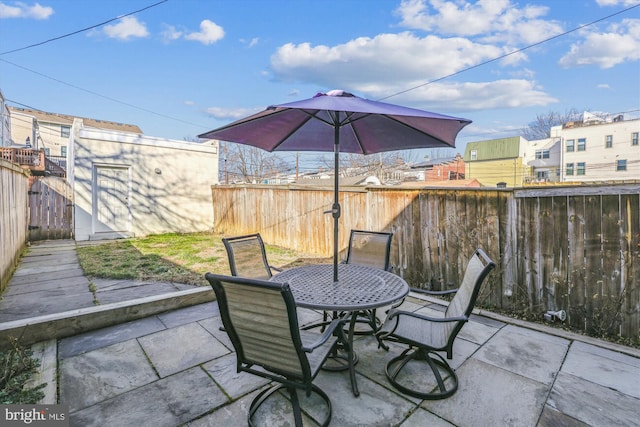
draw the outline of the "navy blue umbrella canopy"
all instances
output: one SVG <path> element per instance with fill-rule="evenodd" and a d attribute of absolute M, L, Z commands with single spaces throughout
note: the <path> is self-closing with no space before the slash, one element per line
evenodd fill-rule
<path fill-rule="evenodd" d="M 335 158 L 334 204 L 331 211 L 334 218 L 334 280 L 337 281 L 338 231 L 338 219 L 340 215 L 340 206 L 338 200 L 338 180 L 339 152 L 369 154 L 398 150 L 439 147 L 455 147 L 455 139 L 460 130 L 470 124 L 471 120 L 360 98 L 339 89 L 325 93 L 319 93 L 312 98 L 294 102 L 271 106 L 263 111 L 198 136 L 204 139 L 215 139 L 258 147 L 267 151 L 334 151 Z"/>

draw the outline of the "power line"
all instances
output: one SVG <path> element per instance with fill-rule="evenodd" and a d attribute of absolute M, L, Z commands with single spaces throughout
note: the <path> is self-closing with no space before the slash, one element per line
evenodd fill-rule
<path fill-rule="evenodd" d="M 503 59 L 507 57 L 545 43 L 552 40 L 559 38 L 597 23 L 608 19 L 617 15 L 625 13 L 630 10 L 635 8 L 640 7 L 640 3 L 637 4 L 586 24 L 581 25 L 572 29 L 524 47 L 491 59 L 482 62 L 449 74 L 410 88 L 382 98 L 378 99 L 379 101 L 394 97 L 431 84 L 482 66 Z"/>
<path fill-rule="evenodd" d="M 156 3 L 129 13 L 125 14 L 91 26 L 69 33 L 56 37 L 37 43 L 26 46 L 8 51 L 0 53 L 2 55 L 13 53 L 35 47 L 58 40 L 74 35 L 99 27 L 123 18 L 129 16 L 133 15 L 146 10 L 150 9 L 170 0 L 162 0 Z"/>
<path fill-rule="evenodd" d="M 165 118 L 177 121 L 186 124 L 202 128 L 207 128 L 204 126 L 179 119 L 150 110 L 122 101 L 98 93 L 66 82 L 52 77 L 4 59 L 0 59 L 1 61 L 16 67 L 62 84 L 117 103 L 152 114 Z M 40 42 L 27 46 L 0 53 L 0 55 L 8 54 L 38 46 L 87 31 L 107 24 L 125 17 L 133 15 L 160 5 L 170 0 L 161 0 L 161 1 L 137 10 L 82 29 Z M 6 100 L 14 103 L 35 110 L 41 110 L 15 101 Z"/>
<path fill-rule="evenodd" d="M 623 13 L 640 6 L 640 3 L 567 31 L 495 58 L 491 59 L 444 76 L 396 93 L 379 99 L 384 100 L 425 86 L 496 61 L 566 35 Z M 165 118 L 201 128 L 208 128 L 205 126 L 173 117 L 144 108 L 77 86 L 52 77 L 1 58 L 1 61 L 51 80 L 88 93 L 111 101 L 123 105 Z M 37 46 L 66 37 L 97 27 L 121 18 L 127 16 L 152 8 L 168 1 L 169 0 L 164 0 L 138 10 L 87 28 L 70 33 L 35 44 L 10 51 L 0 53 L 2 55 Z M 11 101 L 20 105 L 25 105 L 13 101 Z M 28 107 L 36 110 L 37 108 Z"/>
<path fill-rule="evenodd" d="M 126 102 L 104 95 L 88 89 L 83 88 L 78 86 L 44 74 L 4 59 L 0 58 L 0 62 L 3 62 L 32 73 L 59 83 L 104 99 L 123 105 L 165 118 L 202 128 L 207 128 L 201 125 L 173 117 L 160 113 Z M 36 108 L 32 108 L 36 110 L 41 110 Z"/>

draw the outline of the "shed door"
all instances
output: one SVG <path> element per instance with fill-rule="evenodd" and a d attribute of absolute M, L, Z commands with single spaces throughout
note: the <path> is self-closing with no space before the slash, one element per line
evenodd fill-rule
<path fill-rule="evenodd" d="M 123 232 L 130 231 L 129 192 L 129 177 L 128 168 L 108 167 L 96 167 L 95 197 L 94 220 L 94 229 L 96 233 L 101 232 Z"/>

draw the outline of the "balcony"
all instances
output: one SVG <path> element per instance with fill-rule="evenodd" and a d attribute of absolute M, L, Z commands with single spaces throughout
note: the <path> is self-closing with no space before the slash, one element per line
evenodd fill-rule
<path fill-rule="evenodd" d="M 51 176 L 66 177 L 66 158 L 58 156 L 46 157 L 44 151 L 24 148 L 18 148 L 0 147 L 1 159 L 17 164 L 26 169 L 30 170 L 33 176 Z"/>

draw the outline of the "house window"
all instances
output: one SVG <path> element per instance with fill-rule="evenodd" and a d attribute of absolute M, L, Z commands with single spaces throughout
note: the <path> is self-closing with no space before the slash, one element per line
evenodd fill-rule
<path fill-rule="evenodd" d="M 45 156 L 49 157 L 50 155 L 50 148 L 46 148 L 44 149 L 45 153 Z"/>
<path fill-rule="evenodd" d="M 70 126 L 62 125 L 61 127 L 61 131 L 60 136 L 64 138 L 68 138 L 70 135 Z"/>
<path fill-rule="evenodd" d="M 546 181 L 550 180 L 549 179 L 549 171 L 538 171 L 537 170 L 536 175 L 537 180 Z"/>
<path fill-rule="evenodd" d="M 571 140 L 567 140 L 566 151 L 569 152 L 574 152 L 575 150 L 575 142 L 572 138 Z"/>
<path fill-rule="evenodd" d="M 627 160 L 625 159 L 621 160 L 617 160 L 616 171 L 626 171 L 627 169 Z"/>
<path fill-rule="evenodd" d="M 477 160 L 477 150 L 471 150 L 470 155 L 471 155 L 471 159 L 472 161 Z"/>
<path fill-rule="evenodd" d="M 577 165 L 576 175 L 585 175 L 585 171 L 586 165 L 585 167 L 585 162 L 578 162 Z"/>
<path fill-rule="evenodd" d="M 66 157 L 67 155 L 67 146 L 61 146 L 61 156 Z"/>
<path fill-rule="evenodd" d="M 611 135 L 606 135 L 605 138 L 605 148 L 612 148 L 613 136 Z"/>
<path fill-rule="evenodd" d="M 550 157 L 550 151 L 547 149 L 543 149 L 545 150 L 536 150 L 535 154 L 535 158 L 538 159 L 549 159 Z"/>
<path fill-rule="evenodd" d="M 578 140 L 577 147 L 577 151 L 585 151 L 586 149 L 586 138 L 581 138 L 579 139 Z"/>
<path fill-rule="evenodd" d="M 637 146 L 639 143 L 639 132 L 632 132 L 631 137 L 631 144 L 635 146 Z"/>
<path fill-rule="evenodd" d="M 566 175 L 574 175 L 574 164 L 572 163 L 567 163 L 566 166 Z"/>

